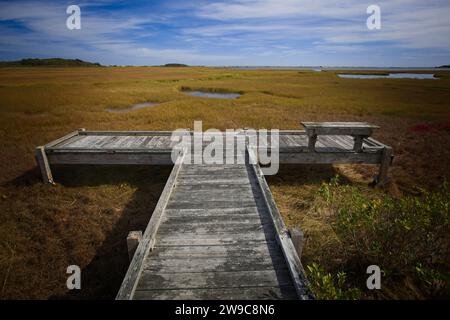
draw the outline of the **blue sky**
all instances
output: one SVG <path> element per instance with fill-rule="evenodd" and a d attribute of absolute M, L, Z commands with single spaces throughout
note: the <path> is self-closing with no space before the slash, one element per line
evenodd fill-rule
<path fill-rule="evenodd" d="M 203 65 L 350 66 L 435 66 L 450 63 L 450 0 L 265 0 L 157 1 L 30 1 L 0 1 L 0 60 L 11 60 L 29 57 L 54 57 L 75 58 L 107 64 L 134 65 L 156 65 L 173 62 Z M 66 26 L 66 8 L 74 3 L 81 8 L 81 30 L 68 30 Z M 366 25 L 368 5 L 377 4 L 381 10 L 381 30 L 369 30 Z"/>

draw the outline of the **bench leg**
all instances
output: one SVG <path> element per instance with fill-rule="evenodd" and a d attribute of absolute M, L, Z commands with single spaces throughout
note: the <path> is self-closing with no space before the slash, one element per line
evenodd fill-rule
<path fill-rule="evenodd" d="M 359 136 L 354 136 L 354 144 L 353 151 L 358 153 L 361 152 L 362 152 L 363 140 L 369 136 L 363 136 L 357 135 Z"/>
<path fill-rule="evenodd" d="M 379 173 L 376 179 L 375 184 L 377 186 L 381 186 L 386 185 L 389 181 L 388 173 L 392 158 L 392 148 L 390 147 L 384 147 L 382 152 L 382 156 L 381 163 L 379 169 Z"/>
<path fill-rule="evenodd" d="M 317 135 L 314 134 L 314 135 L 309 136 L 308 143 L 308 148 L 310 152 L 315 152 L 315 146 L 317 139 Z"/>
<path fill-rule="evenodd" d="M 54 184 L 53 178 L 49 163 L 43 146 L 40 146 L 36 148 L 35 152 L 35 156 L 40 169 L 42 175 L 43 181 L 50 184 Z"/>

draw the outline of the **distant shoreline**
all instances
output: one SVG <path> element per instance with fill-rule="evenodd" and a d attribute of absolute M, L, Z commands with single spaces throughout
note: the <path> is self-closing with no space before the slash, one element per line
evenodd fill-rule
<path fill-rule="evenodd" d="M 265 69 L 278 70 L 300 70 L 309 71 L 307 70 L 316 71 L 353 71 L 351 70 L 358 71 L 414 71 L 450 71 L 450 68 L 440 67 L 297 67 L 265 66 L 222 66 L 213 68 L 224 68 L 240 70 L 261 70 Z"/>

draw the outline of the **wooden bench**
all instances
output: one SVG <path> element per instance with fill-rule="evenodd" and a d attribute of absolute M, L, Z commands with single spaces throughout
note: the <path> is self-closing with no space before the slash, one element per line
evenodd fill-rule
<path fill-rule="evenodd" d="M 362 154 L 363 150 L 362 146 L 365 138 L 366 144 L 374 140 L 370 137 L 375 129 L 380 127 L 364 122 L 300 122 L 305 128 L 308 139 L 308 148 L 309 152 L 316 152 L 315 145 L 316 144 L 318 135 L 343 135 L 352 136 L 354 140 L 353 152 L 356 154 Z M 376 176 L 373 184 L 380 186 L 386 184 L 389 180 L 388 175 L 388 171 L 393 159 L 393 155 L 392 148 L 386 145 L 382 145 L 381 158 L 380 163 L 379 174 Z"/>
<path fill-rule="evenodd" d="M 317 135 L 348 135 L 353 136 L 354 140 L 353 152 L 362 152 L 362 148 L 363 140 L 371 136 L 374 129 L 378 129 L 380 127 L 364 122 L 301 122 L 305 129 L 309 139 L 308 142 L 308 149 L 312 152 L 316 152 L 315 147 L 317 140 Z"/>

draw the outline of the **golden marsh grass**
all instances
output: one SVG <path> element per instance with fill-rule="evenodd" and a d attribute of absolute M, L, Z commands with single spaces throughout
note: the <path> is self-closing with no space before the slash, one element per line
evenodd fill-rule
<path fill-rule="evenodd" d="M 196 67 L 190 68 L 129 67 L 105 68 L 0 68 L 0 181 L 0 298 L 72 298 L 65 288 L 65 268 L 70 264 L 80 264 L 86 277 L 85 289 L 74 298 L 113 298 L 127 268 L 127 254 L 124 240 L 129 230 L 144 228 L 156 203 L 170 169 L 159 167 L 149 168 L 141 167 L 118 170 L 114 168 L 63 168 L 56 170 L 57 186 L 48 186 L 41 183 L 34 159 L 34 148 L 78 128 L 94 130 L 171 130 L 179 128 L 192 128 L 194 120 L 203 120 L 203 129 L 259 128 L 299 129 L 299 121 L 369 121 L 382 127 L 374 136 L 392 146 L 396 156 L 391 173 L 394 181 L 387 190 L 371 190 L 366 186 L 376 171 L 371 166 L 284 166 L 278 175 L 268 178 L 271 189 L 288 226 L 300 225 L 311 241 L 326 243 L 331 240 L 320 233 L 331 228 L 324 218 L 310 211 L 321 182 L 328 181 L 338 172 L 348 183 L 358 186 L 366 193 L 391 193 L 398 197 L 415 193 L 418 187 L 432 190 L 445 178 L 449 179 L 450 147 L 450 72 L 437 72 L 438 80 L 386 79 L 367 80 L 338 78 L 335 72 L 327 71 L 322 72 L 286 70 L 240 70 Z M 243 92 L 241 98 L 230 100 L 196 98 L 181 92 L 182 88 Z M 134 104 L 148 101 L 160 104 L 126 113 L 109 113 L 107 108 L 126 108 Z M 320 252 L 320 246 L 306 244 L 303 263 L 308 264 L 318 255 L 327 256 L 330 252 Z M 425 124 L 431 130 L 413 130 Z M 409 293 L 401 293 L 398 297 L 410 297 Z"/>

